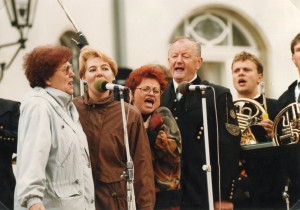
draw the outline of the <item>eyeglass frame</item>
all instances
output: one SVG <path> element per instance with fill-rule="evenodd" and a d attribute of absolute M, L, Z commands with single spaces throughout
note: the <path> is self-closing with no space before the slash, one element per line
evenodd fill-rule
<path fill-rule="evenodd" d="M 142 93 L 145 95 L 149 94 L 152 90 L 153 95 L 162 95 L 163 92 L 161 90 L 157 91 L 159 90 L 152 88 L 150 86 L 146 86 L 144 87 L 140 87 L 135 89 L 139 89 L 141 92 Z"/>
<path fill-rule="evenodd" d="M 58 70 L 63 72 L 66 74 L 64 75 L 69 75 L 71 71 L 74 72 L 73 67 L 73 65 L 72 64 L 68 64 L 67 66 L 62 69 Z"/>

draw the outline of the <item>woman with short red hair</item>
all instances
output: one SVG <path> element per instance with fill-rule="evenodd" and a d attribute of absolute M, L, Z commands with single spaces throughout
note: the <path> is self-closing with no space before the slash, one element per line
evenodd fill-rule
<path fill-rule="evenodd" d="M 131 92 L 131 101 L 140 111 L 144 121 L 144 125 L 147 130 L 148 138 L 151 146 L 156 193 L 156 200 L 155 209 L 179 209 L 180 201 L 180 168 L 181 146 L 181 136 L 175 120 L 168 108 L 164 107 L 157 108 L 160 106 L 160 99 L 162 92 L 166 89 L 167 83 L 165 73 L 161 65 L 146 65 L 134 70 L 131 73 L 126 81 L 126 86 L 130 88 Z"/>

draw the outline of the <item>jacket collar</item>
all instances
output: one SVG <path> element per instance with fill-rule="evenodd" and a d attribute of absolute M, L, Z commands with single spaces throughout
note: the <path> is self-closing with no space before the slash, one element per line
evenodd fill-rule
<path fill-rule="evenodd" d="M 53 97 L 60 106 L 66 111 L 70 110 L 70 108 L 72 100 L 72 95 L 69 94 L 60 90 L 50 87 L 46 87 L 45 90 L 49 95 Z"/>
<path fill-rule="evenodd" d="M 198 75 L 192 82 L 191 80 L 191 84 L 195 85 L 203 83 L 202 82 L 202 81 L 200 77 Z"/>
<path fill-rule="evenodd" d="M 166 90 L 163 94 L 161 100 L 161 104 L 163 104 L 169 107 L 169 109 L 172 105 L 176 96 L 174 84 L 173 80 L 171 80 L 168 85 L 167 89 Z M 191 83 L 194 85 L 200 84 L 206 81 L 202 81 L 198 75 Z"/>
<path fill-rule="evenodd" d="M 79 119 L 79 115 L 76 108 L 75 107 L 71 100 L 72 100 L 72 96 L 62 91 L 52 88 L 48 87 L 44 88 L 39 87 L 35 87 L 33 93 L 32 91 L 28 97 L 41 97 L 47 100 L 57 114 L 61 117 L 64 122 L 70 126 L 75 133 L 77 133 L 78 125 L 77 123 Z M 65 110 L 68 109 L 68 111 Z"/>
<path fill-rule="evenodd" d="M 290 90 L 294 91 L 296 84 L 297 86 L 298 80 L 295 80 L 288 88 L 288 90 Z"/>
<path fill-rule="evenodd" d="M 105 105 L 114 101 L 114 96 L 113 92 L 110 91 L 110 92 L 109 96 L 102 99 L 97 102 L 92 101 L 89 96 L 87 92 L 83 95 L 83 103 L 88 106 L 100 107 Z"/>

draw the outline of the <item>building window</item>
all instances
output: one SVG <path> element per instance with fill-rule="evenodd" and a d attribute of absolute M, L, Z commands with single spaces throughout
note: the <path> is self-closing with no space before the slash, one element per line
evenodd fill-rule
<path fill-rule="evenodd" d="M 204 46 L 228 46 L 226 47 L 240 46 L 256 48 L 255 42 L 246 28 L 231 17 L 224 14 L 219 14 L 215 12 L 206 12 L 204 13 L 186 18 L 183 22 L 183 27 L 178 28 L 182 28 L 184 33 L 180 35 L 190 36 L 199 42 Z"/>

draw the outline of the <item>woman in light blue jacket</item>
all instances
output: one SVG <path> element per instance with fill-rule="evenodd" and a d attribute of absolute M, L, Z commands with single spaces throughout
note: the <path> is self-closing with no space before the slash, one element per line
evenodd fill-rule
<path fill-rule="evenodd" d="M 72 102 L 74 71 L 73 73 L 72 66 L 68 61 L 71 57 L 71 53 L 68 48 L 60 46 L 49 46 L 36 47 L 32 52 L 26 55 L 24 63 L 25 74 L 30 84 L 33 89 L 27 94 L 21 104 L 19 126 L 19 139 L 17 151 L 17 162 L 15 200 L 15 209 L 22 209 L 26 208 L 32 210 L 94 210 L 94 188 L 91 170 L 89 152 L 86 137 L 81 126 L 78 113 Z"/>

